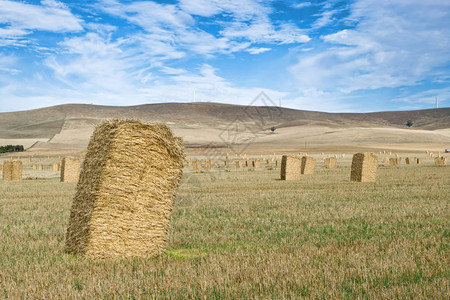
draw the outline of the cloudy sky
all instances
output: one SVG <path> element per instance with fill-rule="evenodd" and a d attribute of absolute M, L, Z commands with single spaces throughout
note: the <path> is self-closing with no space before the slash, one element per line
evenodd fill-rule
<path fill-rule="evenodd" d="M 317 1 L 221 0 L 176 0 L 160 1 L 100 0 L 87 1 L 69 0 L 40 0 L 12 1 L 0 0 L 0 112 L 22 110 L 67 103 L 89 103 L 105 105 L 131 105 L 166 102 L 192 102 L 195 98 L 199 102 L 217 102 L 247 105 L 263 90 L 275 105 L 300 109 L 336 112 L 358 112 L 433 108 L 437 96 L 441 107 L 450 107 L 450 0 L 356 0 L 350 1 L 328 0 Z"/>

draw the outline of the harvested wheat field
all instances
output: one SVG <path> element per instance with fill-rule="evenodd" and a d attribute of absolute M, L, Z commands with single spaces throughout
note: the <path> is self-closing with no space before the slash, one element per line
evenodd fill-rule
<path fill-rule="evenodd" d="M 72 206 L 66 241 L 66 252 L 96 258 L 121 257 L 142 257 L 160 254 L 165 248 L 175 193 L 182 174 L 183 163 L 185 156 L 181 140 L 174 137 L 170 129 L 162 124 L 149 124 L 134 120 L 111 120 L 97 126 L 90 141 Z"/>
<path fill-rule="evenodd" d="M 423 158 L 423 165 L 378 166 L 376 182 L 356 183 L 349 181 L 352 157 L 338 158 L 339 169 L 330 170 L 317 163 L 314 173 L 296 181 L 280 181 L 280 168 L 274 165 L 258 169 L 237 168 L 233 164 L 227 170 L 222 166 L 201 174 L 186 166 L 174 203 L 166 250 L 156 257 L 93 260 L 65 253 L 65 235 L 69 222 L 72 200 L 76 194 L 76 183 L 61 183 L 57 172 L 48 167 L 41 171 L 33 170 L 31 162 L 24 164 L 24 181 L 0 181 L 0 290 L 2 298 L 47 299 L 175 298 L 180 299 L 260 298 L 351 299 L 447 299 L 449 294 L 450 194 L 448 177 L 450 165 L 436 166 L 433 159 L 425 159 L 425 152 L 408 155 Z M 51 166 L 52 161 L 45 158 L 45 163 Z"/>

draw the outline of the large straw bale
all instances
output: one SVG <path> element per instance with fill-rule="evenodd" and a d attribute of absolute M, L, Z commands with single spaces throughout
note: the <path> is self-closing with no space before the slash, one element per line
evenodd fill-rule
<path fill-rule="evenodd" d="M 357 153 L 353 155 L 351 170 L 351 176 L 350 180 L 360 182 L 376 182 L 376 174 L 378 163 L 378 158 L 375 154 L 371 153 Z"/>
<path fill-rule="evenodd" d="M 315 164 L 315 160 L 313 157 L 309 156 L 303 156 L 301 160 L 302 161 L 301 170 L 301 174 L 313 174 L 314 172 Z"/>
<path fill-rule="evenodd" d="M 235 164 L 236 168 L 242 168 L 243 166 L 242 167 L 242 162 L 240 161 L 235 161 Z"/>
<path fill-rule="evenodd" d="M 411 165 L 411 159 L 408 157 L 406 157 L 405 160 L 405 164 L 409 165 L 410 163 Z"/>
<path fill-rule="evenodd" d="M 337 159 L 334 157 L 329 157 L 331 158 L 326 158 L 325 160 L 325 164 L 326 168 L 331 169 L 336 169 L 337 167 Z"/>
<path fill-rule="evenodd" d="M 61 164 L 60 181 L 63 182 L 78 182 L 79 177 L 80 173 L 80 159 L 72 157 L 64 157 Z"/>
<path fill-rule="evenodd" d="M 204 166 L 205 164 L 205 169 L 208 170 L 212 169 L 211 168 L 211 160 L 206 160 Z"/>
<path fill-rule="evenodd" d="M 422 164 L 422 160 L 420 158 L 416 158 L 416 164 Z"/>
<path fill-rule="evenodd" d="M 59 171 L 59 163 L 53 163 L 52 166 L 52 170 L 55 171 Z"/>
<path fill-rule="evenodd" d="M 12 161 L 4 161 L 3 164 L 3 173 L 2 177 L 4 181 L 12 181 L 21 180 L 22 178 L 22 170 L 23 164 L 21 160 L 16 160 Z"/>
<path fill-rule="evenodd" d="M 281 180 L 296 180 L 300 179 L 302 162 L 301 158 L 297 156 L 292 156 L 284 155 L 282 156 L 281 165 Z"/>
<path fill-rule="evenodd" d="M 121 257 L 144 257 L 160 254 L 164 249 L 166 242 L 175 194 L 182 174 L 184 151 L 181 139 L 174 137 L 169 127 L 161 124 L 147 124 L 134 120 L 111 120 L 97 126 L 90 141 L 73 202 L 66 238 L 66 251 L 72 253 L 94 258 Z"/>
<path fill-rule="evenodd" d="M 38 170 L 41 170 L 42 172 L 43 168 L 43 164 L 38 164 Z"/>

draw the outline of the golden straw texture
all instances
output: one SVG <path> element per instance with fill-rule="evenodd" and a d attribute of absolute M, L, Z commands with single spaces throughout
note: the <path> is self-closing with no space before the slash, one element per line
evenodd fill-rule
<path fill-rule="evenodd" d="M 326 158 L 325 160 L 325 164 L 326 168 L 331 169 L 336 169 L 337 167 L 337 158 L 333 157 L 329 158 Z"/>
<path fill-rule="evenodd" d="M 18 160 L 14 160 L 16 161 L 4 161 L 3 166 L 3 173 L 2 177 L 4 181 L 21 180 L 22 178 L 22 161 Z"/>
<path fill-rule="evenodd" d="M 181 139 L 175 138 L 167 126 L 160 124 L 148 124 L 133 120 L 111 120 L 97 126 L 90 140 L 73 203 L 66 239 L 66 251 L 94 258 L 121 257 L 144 257 L 160 254 L 165 247 L 175 194 L 182 174 L 183 162 L 185 157 Z"/>
<path fill-rule="evenodd" d="M 78 182 L 79 177 L 80 173 L 80 161 L 78 158 L 68 157 L 64 157 L 62 161 L 61 166 L 60 181 L 63 182 Z"/>
<path fill-rule="evenodd" d="M 350 180 L 360 182 L 376 182 L 376 174 L 378 163 L 378 157 L 371 153 L 357 153 L 353 155 L 351 170 L 351 176 Z"/>
<path fill-rule="evenodd" d="M 315 160 L 313 157 L 309 156 L 303 156 L 302 159 L 301 174 L 313 174 L 314 172 L 315 164 Z"/>
<path fill-rule="evenodd" d="M 300 179 L 301 175 L 301 169 L 302 163 L 301 158 L 297 156 L 292 156 L 284 155 L 282 156 L 281 165 L 281 180 L 296 180 Z"/>

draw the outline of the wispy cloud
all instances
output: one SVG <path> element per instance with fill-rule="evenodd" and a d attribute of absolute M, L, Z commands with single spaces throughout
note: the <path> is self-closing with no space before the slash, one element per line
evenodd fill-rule
<path fill-rule="evenodd" d="M 448 66 L 450 61 L 450 53 L 448 49 L 450 42 L 450 20 L 445 12 L 450 11 L 450 1 L 435 1 L 431 2 L 415 1 L 381 2 L 373 0 L 362 0 L 354 3 L 351 9 L 350 19 L 359 21 L 354 29 L 340 31 L 321 37 L 329 46 L 325 51 L 306 53 L 300 56 L 297 64 L 292 67 L 292 71 L 295 75 L 301 88 L 308 87 L 320 90 L 338 90 L 344 93 L 349 93 L 356 90 L 414 85 L 426 78 L 431 78 L 439 74 L 435 71 L 442 66 Z"/>
<path fill-rule="evenodd" d="M 4 1 L 0 1 L 0 23 L 7 24 L 17 30 L 41 30 L 57 32 L 73 32 L 83 30 L 82 24 L 82 20 L 74 16 L 66 6 L 60 2 L 47 0 L 40 3 L 43 5 L 35 5 L 12 1 L 2 0 Z"/>

